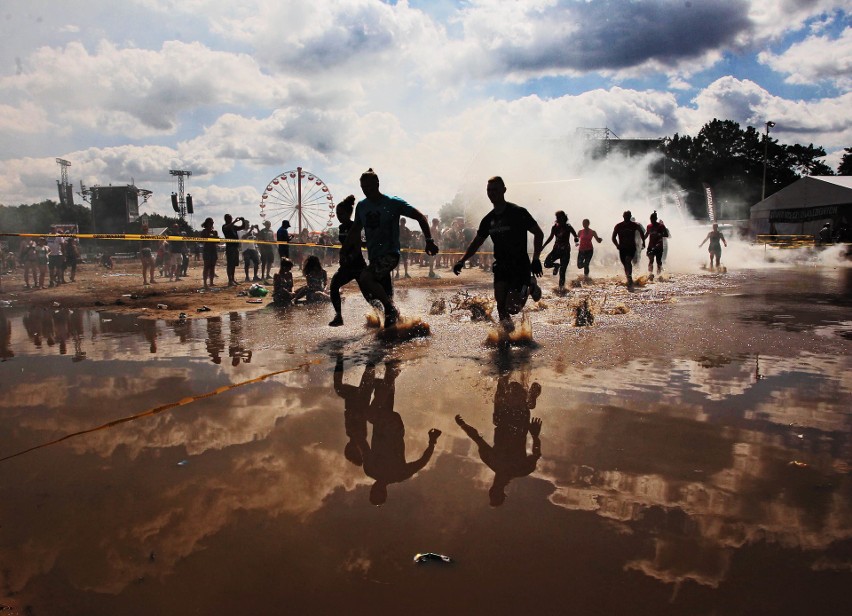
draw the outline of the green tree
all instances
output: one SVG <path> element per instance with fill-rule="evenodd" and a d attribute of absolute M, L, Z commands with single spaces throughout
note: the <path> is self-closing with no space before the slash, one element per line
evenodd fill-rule
<path fill-rule="evenodd" d="M 832 171 L 820 158 L 825 157 L 825 150 L 812 144 L 805 146 L 799 144 L 785 145 L 753 127 L 741 128 L 737 122 L 715 119 L 702 127 L 695 137 L 677 134 L 663 141 L 664 160 L 657 167 L 657 173 L 664 173 L 687 191 L 686 202 L 691 213 L 700 218 L 706 215 L 705 199 L 703 187 L 705 183 L 711 186 L 718 203 L 729 203 L 731 211 L 725 212 L 725 216 L 746 217 L 749 207 L 760 200 L 763 190 L 764 156 L 766 167 L 766 196 L 770 195 L 806 175 L 831 175 Z"/>
<path fill-rule="evenodd" d="M 852 147 L 844 148 L 844 154 L 838 166 L 837 170 L 837 174 L 847 176 L 852 174 Z"/>

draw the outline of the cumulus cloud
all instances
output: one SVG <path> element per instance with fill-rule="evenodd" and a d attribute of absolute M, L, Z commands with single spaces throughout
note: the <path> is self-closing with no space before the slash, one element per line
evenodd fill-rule
<path fill-rule="evenodd" d="M 852 103 L 852 93 L 848 92 L 837 97 L 812 101 L 790 100 L 774 95 L 750 80 L 741 80 L 730 76 L 718 79 L 698 94 L 694 100 L 695 108 L 683 109 L 678 113 L 685 133 L 693 134 L 699 130 L 703 124 L 715 118 L 732 119 L 744 125 L 763 126 L 764 122 L 771 119 L 777 124 L 773 131 L 776 137 L 785 142 L 812 142 L 830 148 L 838 148 L 852 141 L 852 122 L 847 111 Z"/>
<path fill-rule="evenodd" d="M 780 54 L 765 52 L 759 53 L 758 60 L 778 72 L 786 74 L 785 83 L 808 85 L 826 81 L 832 82 L 839 90 L 849 90 L 852 85 L 852 28 L 846 27 L 839 37 L 833 38 L 829 36 L 813 36 L 792 45 Z"/>
<path fill-rule="evenodd" d="M 0 91 L 28 97 L 45 109 L 80 126 L 108 134 L 119 134 L 137 137 L 170 133 L 175 130 L 179 114 L 206 106 L 259 104 L 274 106 L 286 100 L 288 83 L 262 73 L 254 60 L 248 55 L 212 50 L 201 43 L 165 42 L 160 50 L 122 49 L 104 40 L 93 54 L 77 41 L 60 48 L 42 47 L 27 58 L 23 74 L 0 78 Z"/>

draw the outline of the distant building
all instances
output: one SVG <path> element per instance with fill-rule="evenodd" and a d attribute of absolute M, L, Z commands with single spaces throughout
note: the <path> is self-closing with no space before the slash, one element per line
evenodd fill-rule
<path fill-rule="evenodd" d="M 852 222 L 852 176 L 809 176 L 801 179 L 752 206 L 750 213 L 749 228 L 752 235 L 766 234 L 775 235 L 816 235 L 826 222 L 830 222 L 833 229 L 848 228 Z"/>

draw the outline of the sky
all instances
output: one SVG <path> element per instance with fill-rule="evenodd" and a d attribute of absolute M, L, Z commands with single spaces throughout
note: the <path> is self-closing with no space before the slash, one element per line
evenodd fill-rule
<path fill-rule="evenodd" d="M 693 135 L 715 117 L 763 128 L 767 119 L 776 123 L 770 135 L 783 143 L 813 143 L 827 149 L 826 162 L 835 169 L 845 147 L 852 146 L 852 32 L 848 2 L 841 0 L 472 0 L 468 1 L 290 0 L 6 0 L 0 8 L 0 204 L 12 205 L 57 198 L 58 156 L 71 162 L 67 175 L 75 186 L 134 184 L 154 192 L 141 211 L 172 214 L 169 196 L 178 186 L 169 169 L 191 170 L 185 184 L 195 203 L 194 227 L 207 215 L 219 221 L 225 212 L 260 221 L 262 194 L 280 174 L 301 167 L 322 183 L 336 202 L 351 192 L 360 197 L 358 177 L 368 167 L 378 172 L 383 192 L 400 196 L 430 216 L 462 190 L 483 200 L 488 176 L 503 175 L 512 201 L 513 187 L 550 182 L 548 201 L 572 198 L 557 189 L 579 177 L 576 147 L 585 137 L 577 128 L 607 128 L 620 138 L 661 138 L 676 133 Z M 603 187 L 617 171 L 587 175 L 588 181 Z"/>

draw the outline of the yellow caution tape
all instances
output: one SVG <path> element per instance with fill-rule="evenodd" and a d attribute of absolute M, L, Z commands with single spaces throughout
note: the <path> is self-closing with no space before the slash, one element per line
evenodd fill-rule
<path fill-rule="evenodd" d="M 247 385 L 260 382 L 278 375 L 302 369 L 308 366 L 320 363 L 324 360 L 318 359 L 302 363 L 296 366 L 268 373 L 255 378 L 220 387 L 212 391 L 183 398 L 178 401 L 163 405 L 126 417 L 114 420 L 99 426 L 71 433 L 54 440 L 34 446 L 10 455 L 0 458 L 0 463 L 33 451 L 53 445 L 75 437 L 110 428 L 120 424 L 155 415 L 174 408 L 217 395 Z"/>

